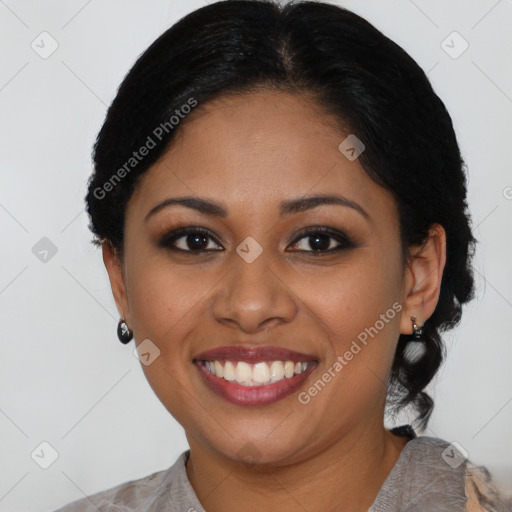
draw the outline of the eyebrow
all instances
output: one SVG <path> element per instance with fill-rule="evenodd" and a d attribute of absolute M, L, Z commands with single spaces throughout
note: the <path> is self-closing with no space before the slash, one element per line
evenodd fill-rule
<path fill-rule="evenodd" d="M 281 216 L 293 214 L 308 210 L 323 205 L 339 205 L 349 207 L 355 210 L 367 219 L 370 218 L 369 214 L 357 203 L 343 196 L 332 194 L 327 194 L 323 195 L 311 196 L 281 202 L 280 211 Z"/>
<path fill-rule="evenodd" d="M 359 204 L 343 196 L 331 194 L 324 194 L 283 201 L 280 206 L 280 216 L 290 215 L 318 207 L 324 205 L 339 205 L 351 208 L 355 210 L 368 220 L 370 216 Z M 167 199 L 158 204 L 149 211 L 145 217 L 145 221 L 158 212 L 167 207 L 174 205 L 180 205 L 197 211 L 203 214 L 224 218 L 228 216 L 228 210 L 222 205 L 212 200 L 194 197 L 178 197 Z"/>

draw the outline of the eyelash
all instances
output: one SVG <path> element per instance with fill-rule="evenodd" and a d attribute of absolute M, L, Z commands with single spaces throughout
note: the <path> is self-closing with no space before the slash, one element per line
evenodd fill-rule
<path fill-rule="evenodd" d="M 339 251 L 359 247 L 348 236 L 341 232 L 328 227 L 318 226 L 312 226 L 301 232 L 299 237 L 295 239 L 291 246 L 295 245 L 304 238 L 310 238 L 316 234 L 327 235 L 331 238 L 335 239 L 339 244 L 337 247 L 325 250 L 300 250 L 296 252 L 310 253 L 315 256 L 329 255 Z M 206 249 L 200 250 L 186 250 L 175 247 L 171 244 L 188 235 L 199 234 L 209 238 L 214 241 L 217 245 L 221 245 L 208 229 L 197 226 L 191 226 L 176 229 L 164 235 L 159 241 L 158 246 L 176 252 L 184 254 L 188 253 L 191 255 L 198 255 L 215 252 L 221 252 L 225 249 L 218 249 L 210 250 Z"/>

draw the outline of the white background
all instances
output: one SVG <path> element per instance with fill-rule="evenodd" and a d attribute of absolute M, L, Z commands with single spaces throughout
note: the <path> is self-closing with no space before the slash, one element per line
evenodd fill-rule
<path fill-rule="evenodd" d="M 98 249 L 91 245 L 83 199 L 91 168 L 90 149 L 118 86 L 138 55 L 170 25 L 205 2 L 166 0 L 71 0 L 66 1 L 0 0 L 1 63 L 0 68 L 0 224 L 1 228 L 0 303 L 1 354 L 0 367 L 0 512 L 40 512 L 54 509 L 67 502 L 168 467 L 187 446 L 182 429 L 165 410 L 145 380 L 138 360 L 132 354 L 134 344 L 123 346 L 116 338 L 117 313 Z M 511 332 L 512 302 L 511 256 L 512 176 L 510 170 L 510 143 L 512 110 L 511 34 L 512 4 L 511 0 L 392 0 L 339 1 L 365 17 L 412 55 L 426 72 L 451 114 L 469 171 L 469 201 L 479 245 L 475 268 L 478 298 L 465 309 L 461 326 L 445 337 L 450 352 L 433 389 L 436 402 L 435 416 L 426 434 L 460 442 L 474 462 L 487 465 L 501 479 L 512 483 L 512 337 Z M 47 469 L 40 468 L 30 455 L 44 440 L 58 451 L 58 459 Z M 440 45 L 455 30 L 469 43 L 469 48 L 455 60 Z M 44 60 L 30 46 L 44 30 L 58 42 L 58 49 Z M 58 252 L 44 264 L 31 251 L 42 237 L 50 238 Z M 459 49 L 460 40 L 450 44 Z"/>

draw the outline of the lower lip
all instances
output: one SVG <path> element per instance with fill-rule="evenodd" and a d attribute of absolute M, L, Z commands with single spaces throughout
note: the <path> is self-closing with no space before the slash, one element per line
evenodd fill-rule
<path fill-rule="evenodd" d="M 245 386 L 217 377 L 207 370 L 201 362 L 197 362 L 196 365 L 207 385 L 218 395 L 230 402 L 237 405 L 265 405 L 273 403 L 283 399 L 296 391 L 308 377 L 315 368 L 317 364 L 314 362 L 308 364 L 308 368 L 302 373 L 270 384 L 254 386 Z"/>

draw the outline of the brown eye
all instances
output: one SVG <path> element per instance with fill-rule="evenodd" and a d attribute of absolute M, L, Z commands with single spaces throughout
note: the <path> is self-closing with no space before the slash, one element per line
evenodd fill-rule
<path fill-rule="evenodd" d="M 344 249 L 353 248 L 357 246 L 342 232 L 325 227 L 313 227 L 302 233 L 302 235 L 293 243 L 292 247 L 297 247 L 299 243 L 303 246 L 297 250 L 300 252 L 309 252 L 316 255 L 335 252 Z"/>
<path fill-rule="evenodd" d="M 195 253 L 200 253 L 225 250 L 222 248 L 217 250 L 214 246 L 220 246 L 211 233 L 207 229 L 196 227 L 187 227 L 175 230 L 168 233 L 159 241 L 158 246 L 175 251 Z"/>

